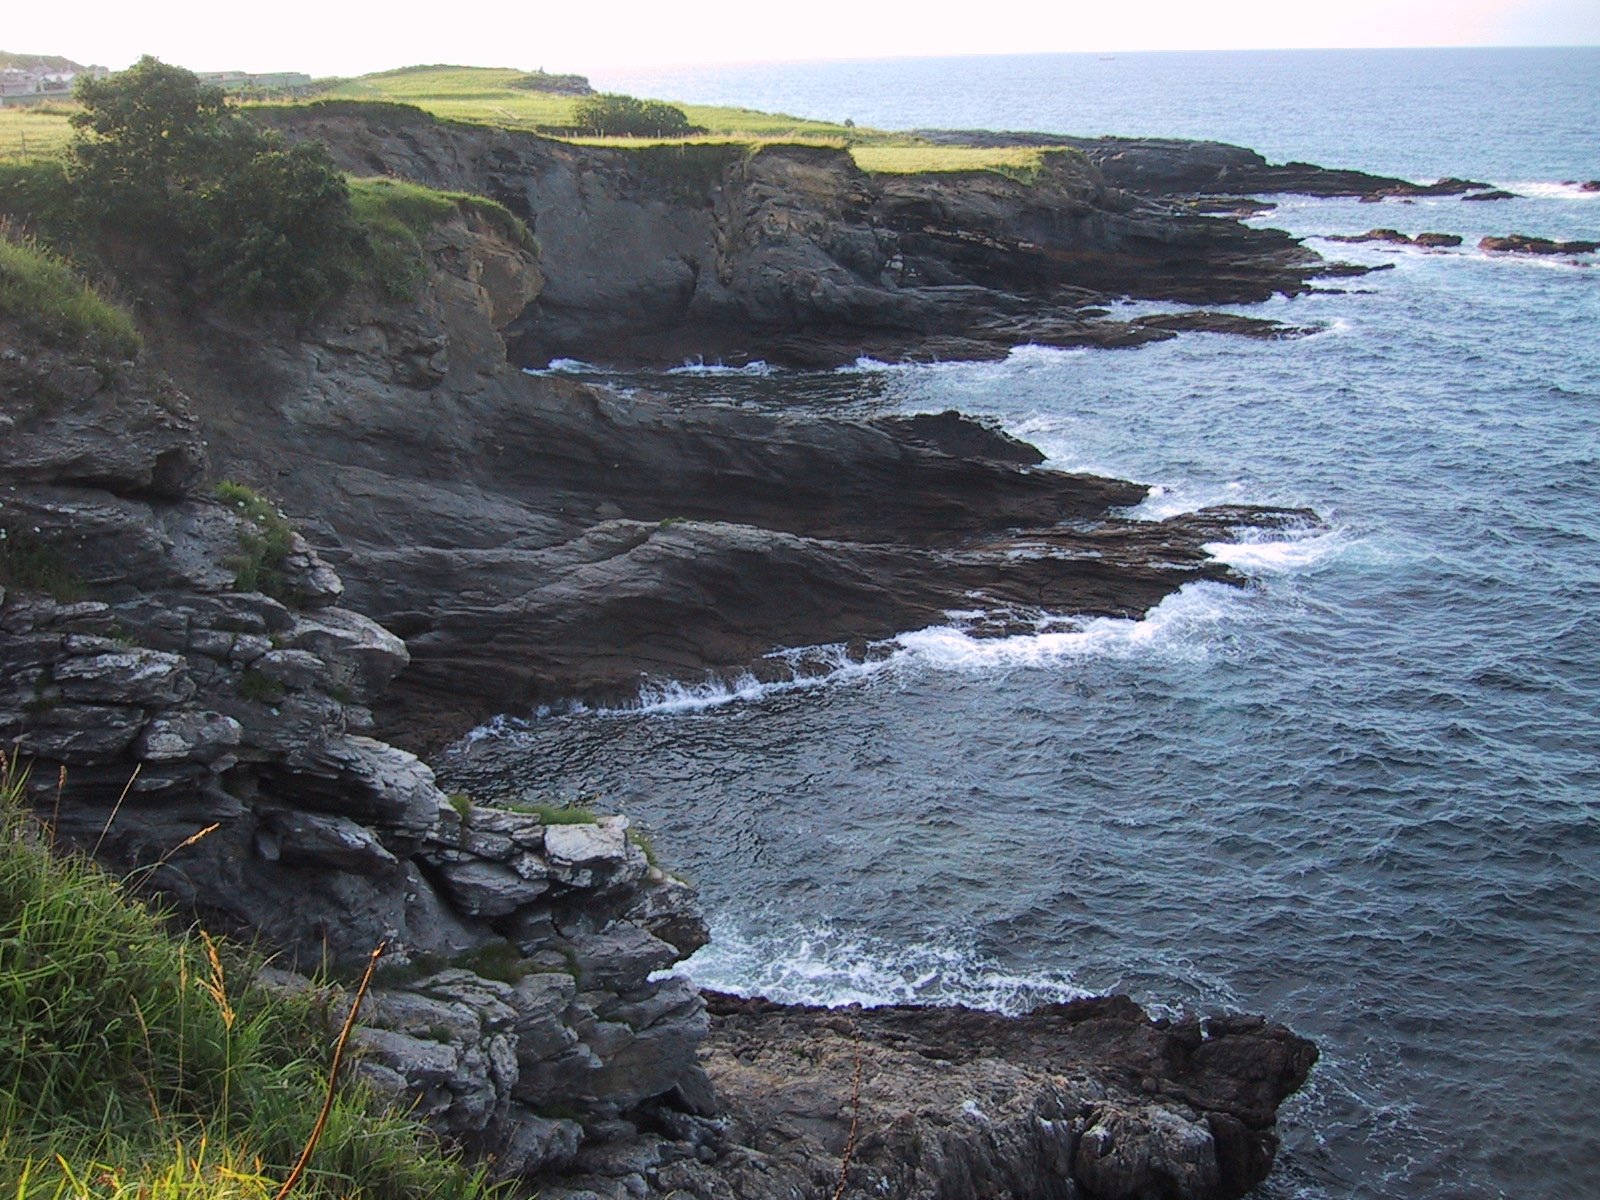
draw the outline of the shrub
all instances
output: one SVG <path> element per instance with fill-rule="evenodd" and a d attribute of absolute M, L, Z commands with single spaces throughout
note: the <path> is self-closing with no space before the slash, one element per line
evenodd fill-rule
<path fill-rule="evenodd" d="M 593 92 L 588 79 L 584 75 L 550 73 L 541 69 L 518 76 L 510 81 L 509 86 L 514 89 L 576 95 L 586 95 Z"/>
<path fill-rule="evenodd" d="M 217 183 L 208 196 L 210 226 L 194 257 L 213 289 L 229 301 L 248 308 L 280 308 L 299 313 L 312 313 L 344 293 L 356 275 L 362 246 L 360 231 L 352 214 L 349 188 L 320 143 L 283 144 L 274 137 L 236 171 Z"/>
<path fill-rule="evenodd" d="M 436 190 L 399 179 L 377 177 L 350 180 L 352 212 L 366 242 L 366 273 L 391 300 L 403 300 L 412 296 L 424 273 L 422 238 L 434 227 L 461 209 L 469 209 L 492 221 L 511 242 L 533 251 L 537 246 L 526 224 L 501 203 L 467 193 Z"/>
<path fill-rule="evenodd" d="M 697 131 L 689 122 L 684 110 L 663 102 L 642 100 L 624 95 L 601 93 L 582 97 L 573 104 L 573 125 L 577 130 L 599 136 L 671 137 L 687 135 Z"/>
<path fill-rule="evenodd" d="M 133 233 L 171 248 L 199 288 L 242 307 L 280 307 L 306 316 L 343 291 L 355 277 L 361 246 L 345 182 L 321 146 L 289 145 L 279 133 L 254 125 L 229 104 L 219 89 L 204 86 L 194 74 L 146 56 L 128 70 L 97 79 L 82 77 L 76 91 L 84 110 L 71 118 L 77 132 L 67 154 L 67 172 L 77 200 L 80 224 L 107 233 Z"/>

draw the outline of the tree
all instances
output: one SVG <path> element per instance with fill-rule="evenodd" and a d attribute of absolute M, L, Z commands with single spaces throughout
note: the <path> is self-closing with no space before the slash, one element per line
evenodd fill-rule
<path fill-rule="evenodd" d="M 84 200 L 101 204 L 120 221 L 151 231 L 157 228 L 183 230 L 195 215 L 193 209 L 202 187 L 231 164 L 221 161 L 248 155 L 248 137 L 239 136 L 237 115 L 228 108 L 221 90 L 203 86 L 194 74 L 145 55 L 130 69 L 98 79 L 80 75 L 75 92 L 84 109 L 69 119 L 77 132 L 69 148 L 69 172 Z"/>
<path fill-rule="evenodd" d="M 689 122 L 684 110 L 663 102 L 642 100 L 626 95 L 600 93 L 580 98 L 573 106 L 573 124 L 576 129 L 600 136 L 630 136 L 653 137 L 683 136 L 697 131 Z"/>
<path fill-rule="evenodd" d="M 120 237 L 132 234 L 173 252 L 200 290 L 249 307 L 284 307 L 306 315 L 348 288 L 364 240 L 352 214 L 348 186 L 320 144 L 290 145 L 280 134 L 257 126 L 228 104 L 220 90 L 203 85 L 193 73 L 146 56 L 128 70 L 98 79 L 81 78 L 76 92 L 84 110 L 71 118 L 77 132 L 69 149 L 68 170 L 84 216 Z"/>

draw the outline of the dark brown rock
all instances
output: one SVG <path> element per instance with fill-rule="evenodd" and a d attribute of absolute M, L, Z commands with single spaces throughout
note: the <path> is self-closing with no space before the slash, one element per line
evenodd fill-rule
<path fill-rule="evenodd" d="M 710 995 L 712 1027 L 702 1056 L 722 1113 L 713 1165 L 686 1158 L 660 1170 L 658 1188 L 688 1197 L 830 1197 L 844 1180 L 847 1193 L 907 1200 L 941 1197 L 1163 1196 L 1193 1199 L 1241 1196 L 1265 1177 L 1277 1146 L 1273 1123 L 1277 1105 L 1303 1083 L 1317 1055 L 1311 1044 L 1257 1018 L 1178 1023 L 1153 1022 L 1125 996 L 1049 1006 L 1022 1018 L 955 1008 L 819 1009 Z"/>
<path fill-rule="evenodd" d="M 1484 191 L 1472 192 L 1462 196 L 1463 201 L 1498 201 L 1518 198 L 1515 193 L 1499 189 L 1492 189 Z"/>
<path fill-rule="evenodd" d="M 1463 239 L 1460 235 L 1431 232 L 1424 232 L 1416 235 L 1413 240 L 1416 245 L 1427 248 L 1447 248 L 1461 246 Z"/>
<path fill-rule="evenodd" d="M 1562 241 L 1517 234 L 1513 234 L 1501 237 L 1485 237 L 1479 243 L 1479 248 L 1484 251 L 1498 253 L 1516 253 L 1537 255 L 1584 254 L 1600 250 L 1600 242 L 1576 240 Z"/>
<path fill-rule="evenodd" d="M 1392 228 L 1375 228 L 1361 234 L 1349 235 L 1329 235 L 1327 240 L 1348 243 L 1378 242 L 1405 245 L 1413 244 L 1413 238 Z"/>

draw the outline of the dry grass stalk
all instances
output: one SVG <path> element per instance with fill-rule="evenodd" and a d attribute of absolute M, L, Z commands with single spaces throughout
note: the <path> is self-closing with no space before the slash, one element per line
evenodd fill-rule
<path fill-rule="evenodd" d="M 372 952 L 336 1043 L 329 1071 L 328 1086 L 321 1111 L 295 1166 L 276 1194 L 273 1200 L 284 1200 L 302 1178 L 326 1125 L 337 1095 L 338 1077 L 343 1054 L 372 979 L 376 967 L 387 947 L 387 942 L 380 942 Z"/>

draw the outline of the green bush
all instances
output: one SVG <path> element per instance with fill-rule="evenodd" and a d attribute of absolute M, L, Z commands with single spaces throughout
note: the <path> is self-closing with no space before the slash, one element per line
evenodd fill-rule
<path fill-rule="evenodd" d="M 625 95 L 601 93 L 582 97 L 573 104 L 573 127 L 582 132 L 600 136 L 672 137 L 698 132 L 690 124 L 683 110 L 667 103 L 643 100 Z"/>
<path fill-rule="evenodd" d="M 63 258 L 30 239 L 13 237 L 0 225 L 0 313 L 11 317 L 35 335 L 53 342 L 85 344 L 93 352 L 126 359 L 138 353 L 141 340 L 129 314 L 107 302 L 82 279 Z"/>
<path fill-rule="evenodd" d="M 245 485 L 225 480 L 216 485 L 216 497 L 235 511 L 244 521 L 240 534 L 241 553 L 227 561 L 235 572 L 235 590 L 242 592 L 259 592 L 292 606 L 297 599 L 282 568 L 292 549 L 294 537 L 293 527 L 275 505 Z"/>
<path fill-rule="evenodd" d="M 133 234 L 173 251 L 199 290 L 244 308 L 281 308 L 308 315 L 341 293 L 356 278 L 362 247 L 343 178 L 320 145 L 289 145 L 281 135 L 250 122 L 217 89 L 203 85 L 194 74 L 146 56 L 128 70 L 97 79 L 81 77 L 76 92 L 84 110 L 71 118 L 77 132 L 67 154 L 67 174 L 77 200 L 79 223 L 107 238 Z"/>
<path fill-rule="evenodd" d="M 95 1196 L 129 1200 L 266 1200 L 298 1159 L 328 1092 L 331 1037 L 317 996 L 271 991 L 255 984 L 260 961 L 198 935 L 171 935 L 164 921 L 130 896 L 125 887 L 82 858 L 51 853 L 48 832 L 24 810 L 24 775 L 0 753 L 0 1030 L 0 1190 L 12 1200 L 51 1200 Z M 337 1089 L 330 1118 L 294 1196 L 303 1200 L 487 1200 L 483 1176 L 444 1154 L 420 1126 L 382 1110 L 365 1090 L 346 1082 Z"/>
<path fill-rule="evenodd" d="M 515 89 L 577 95 L 587 94 L 592 90 L 587 77 L 576 74 L 561 74 L 545 72 L 541 69 L 524 74 L 511 80 L 509 86 Z"/>

